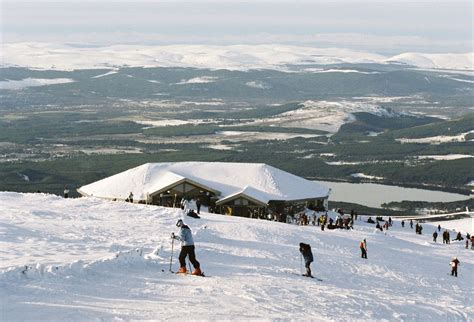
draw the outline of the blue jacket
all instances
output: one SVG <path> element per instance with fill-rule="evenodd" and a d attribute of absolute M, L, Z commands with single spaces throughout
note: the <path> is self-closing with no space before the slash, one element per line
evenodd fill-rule
<path fill-rule="evenodd" d="M 183 225 L 182 227 L 181 225 L 178 235 L 175 235 L 175 239 L 181 241 L 181 246 L 190 246 L 194 245 L 194 243 L 191 230 L 190 229 L 187 225 Z"/>

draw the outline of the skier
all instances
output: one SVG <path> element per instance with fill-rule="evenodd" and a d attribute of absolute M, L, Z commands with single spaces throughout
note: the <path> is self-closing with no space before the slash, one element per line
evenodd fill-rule
<path fill-rule="evenodd" d="M 320 219 L 321 231 L 324 231 L 326 221 L 326 217 L 325 215 L 321 215 Z"/>
<path fill-rule="evenodd" d="M 413 229 L 413 222 L 414 221 L 410 220 L 410 228 Z"/>
<path fill-rule="evenodd" d="M 438 230 L 440 233 L 441 228 L 440 223 L 438 226 Z"/>
<path fill-rule="evenodd" d="M 404 220 L 402 220 L 401 225 L 403 229 L 405 225 L 405 224 Z"/>
<path fill-rule="evenodd" d="M 171 237 L 174 239 L 181 241 L 181 251 L 179 255 L 180 268 L 177 273 L 187 273 L 186 266 L 186 258 L 188 255 L 190 261 L 194 267 L 194 272 L 193 270 L 192 275 L 196 275 L 200 276 L 203 275 L 200 268 L 200 263 L 196 260 L 195 253 L 195 248 L 191 230 L 188 226 L 184 224 L 183 220 L 179 219 L 175 225 L 181 229 L 178 235 L 173 234 L 172 232 Z"/>
<path fill-rule="evenodd" d="M 306 274 L 303 274 L 303 276 L 309 277 L 313 277 L 311 273 L 310 265 L 313 261 L 313 256 L 310 245 L 309 244 L 301 243 L 298 245 L 300 246 L 299 250 L 302 255 L 305 262 Z"/>
<path fill-rule="evenodd" d="M 197 210 L 197 214 L 200 214 L 201 203 L 200 198 L 197 198 L 196 203 Z"/>
<path fill-rule="evenodd" d="M 133 194 L 131 191 L 128 197 L 128 201 L 131 203 L 133 203 Z"/>
<path fill-rule="evenodd" d="M 449 238 L 450 240 L 449 233 L 446 229 L 443 233 L 443 244 L 446 243 L 444 244 L 449 244 Z"/>
<path fill-rule="evenodd" d="M 367 259 L 367 248 L 366 239 L 364 239 L 360 242 L 361 258 L 363 258 Z"/>
<path fill-rule="evenodd" d="M 433 241 L 436 242 L 437 242 L 437 239 L 438 235 L 436 231 L 436 229 L 433 234 Z"/>
<path fill-rule="evenodd" d="M 451 275 L 457 277 L 457 270 L 459 264 L 460 266 L 460 263 L 458 259 L 456 258 L 458 257 L 454 257 L 450 264 L 452 268 Z"/>
<path fill-rule="evenodd" d="M 182 209 L 184 214 L 186 214 L 188 209 L 189 204 L 187 200 L 183 197 L 181 200 L 180 204 L 181 208 Z"/>

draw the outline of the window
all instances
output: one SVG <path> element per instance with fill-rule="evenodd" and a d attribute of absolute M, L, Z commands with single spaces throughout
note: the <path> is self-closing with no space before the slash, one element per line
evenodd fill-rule
<path fill-rule="evenodd" d="M 247 206 L 249 204 L 247 199 L 242 198 L 238 198 L 234 200 L 234 205 L 239 206 Z"/>

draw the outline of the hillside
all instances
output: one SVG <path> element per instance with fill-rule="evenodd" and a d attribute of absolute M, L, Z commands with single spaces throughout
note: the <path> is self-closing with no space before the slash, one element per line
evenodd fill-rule
<path fill-rule="evenodd" d="M 161 320 L 204 319 L 278 319 L 347 320 L 351 319 L 400 320 L 468 320 L 474 316 L 473 296 L 474 251 L 464 249 L 464 243 L 456 242 L 446 245 L 431 242 L 430 236 L 434 228 L 425 223 L 422 237 L 406 226 L 403 230 L 398 222 L 385 234 L 375 231 L 373 226 L 356 220 L 354 230 L 321 231 L 318 227 L 293 225 L 203 213 L 201 219 L 184 218 L 193 231 L 198 258 L 207 277 L 177 276 L 168 272 L 171 252 L 170 233 L 178 231 L 174 224 L 181 214 L 178 210 L 143 205 L 87 199 L 64 199 L 53 195 L 0 192 L 0 246 L 0 279 L 1 315 L 3 320 L 84 320 L 157 319 Z M 322 282 L 300 276 L 301 265 L 298 245 L 301 241 L 311 244 L 315 258 L 313 272 Z M 461 262 L 459 278 L 449 277 L 449 261 L 456 255 Z M 368 261 L 360 258 L 358 244 L 364 237 L 368 241 Z M 173 270 L 177 269 L 177 251 L 175 246 L 173 257 Z M 473 231 L 472 220 L 459 228 Z M 442 222 L 443 227 L 449 227 L 450 222 Z"/>

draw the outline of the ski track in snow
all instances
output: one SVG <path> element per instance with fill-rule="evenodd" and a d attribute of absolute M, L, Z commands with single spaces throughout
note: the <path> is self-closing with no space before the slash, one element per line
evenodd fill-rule
<path fill-rule="evenodd" d="M 171 252 L 170 233 L 177 230 L 174 224 L 181 215 L 180 210 L 93 199 L 67 199 L 45 194 L 25 194 L 2 192 L 0 196 L 0 208 L 3 214 L 0 218 L 0 289 L 2 320 L 84 320 L 147 319 L 171 320 L 188 319 L 275 319 L 350 320 L 355 318 L 365 320 L 445 320 L 468 321 L 474 316 L 473 300 L 474 251 L 464 249 L 464 242 L 453 242 L 450 246 L 430 241 L 434 226 L 423 224 L 425 236 L 416 235 L 409 226 L 402 229 L 397 221 L 386 234 L 375 231 L 374 226 L 356 220 L 354 231 L 338 230 L 322 232 L 319 227 L 294 225 L 210 214 L 203 214 L 201 219 L 184 218 L 192 229 L 196 243 L 197 258 L 208 277 L 177 276 L 168 272 Z M 301 260 L 297 246 L 302 240 L 311 244 L 315 260 L 312 266 L 313 274 L 324 281 L 301 277 Z M 458 278 L 451 277 L 449 263 L 453 255 L 461 260 Z M 366 237 L 368 245 L 368 260 L 361 259 L 357 242 Z M 173 270 L 177 269 L 179 246 L 175 244 Z"/>

